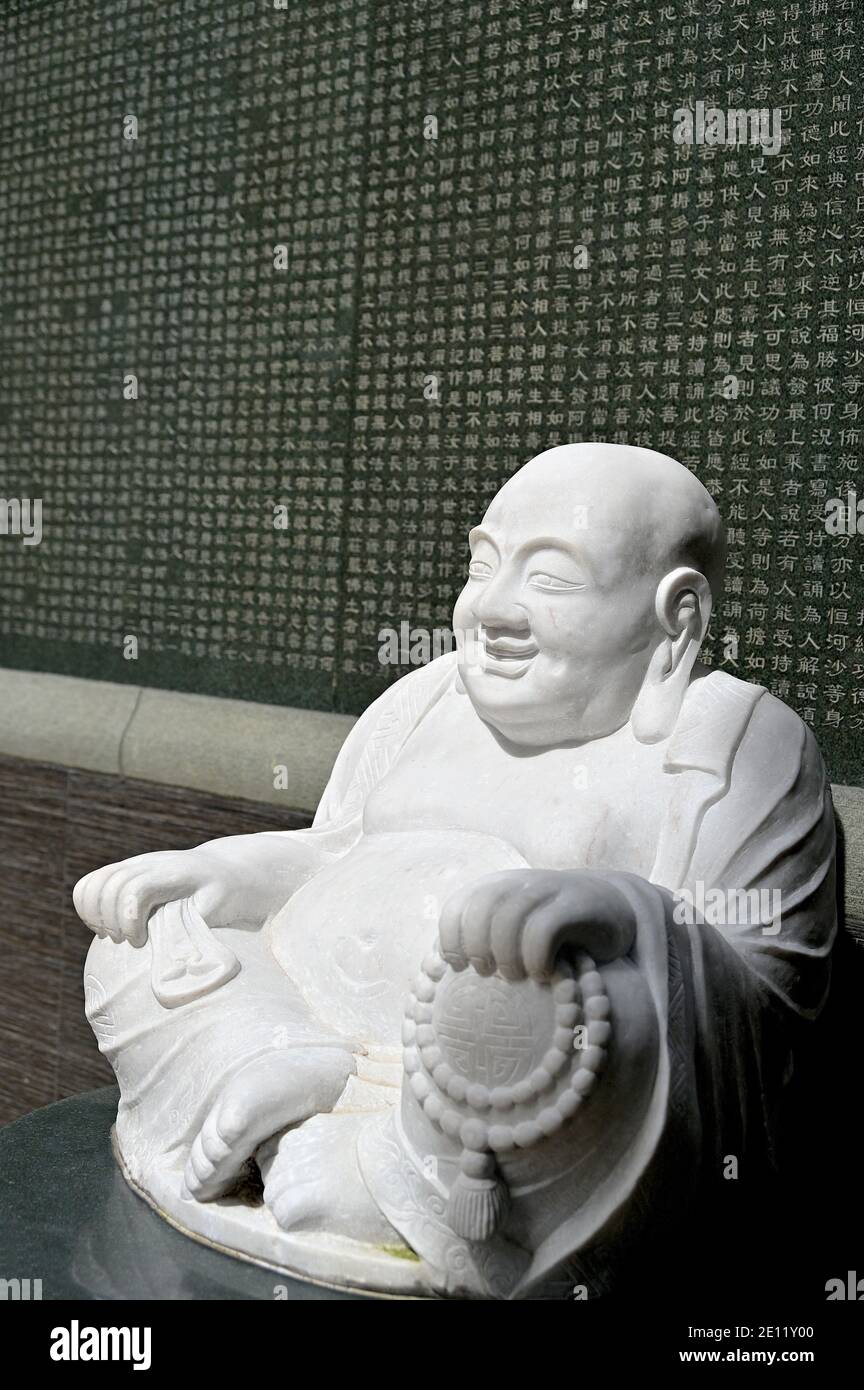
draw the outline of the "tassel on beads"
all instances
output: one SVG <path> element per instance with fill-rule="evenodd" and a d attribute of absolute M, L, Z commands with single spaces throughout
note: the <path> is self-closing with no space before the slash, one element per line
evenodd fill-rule
<path fill-rule="evenodd" d="M 486 1241 L 494 1234 L 505 1214 L 509 1201 L 508 1189 L 498 1174 L 492 1153 L 464 1149 L 461 1157 L 460 1170 L 451 1188 L 447 1210 L 448 1223 L 454 1233 L 469 1241 L 476 1242 Z"/>

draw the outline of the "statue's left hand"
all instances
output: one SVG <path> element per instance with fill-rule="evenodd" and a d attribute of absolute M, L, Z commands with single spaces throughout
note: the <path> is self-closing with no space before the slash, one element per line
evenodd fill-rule
<path fill-rule="evenodd" d="M 566 947 L 585 950 L 598 964 L 626 955 L 635 940 L 636 922 L 632 907 L 622 891 L 607 876 L 593 872 L 517 869 L 486 875 L 457 891 L 445 902 L 439 922 L 440 949 L 444 958 L 456 971 L 471 965 L 483 976 L 497 972 L 506 979 L 542 978 L 552 972 L 557 956 Z"/>

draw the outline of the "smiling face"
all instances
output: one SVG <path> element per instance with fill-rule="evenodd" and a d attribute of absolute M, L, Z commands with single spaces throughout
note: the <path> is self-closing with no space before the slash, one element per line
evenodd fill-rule
<path fill-rule="evenodd" d="M 649 451 L 610 445 L 573 445 L 547 451 L 521 469 L 496 495 L 482 522 L 470 535 L 471 556 L 468 580 L 455 606 L 453 622 L 460 648 L 459 669 L 464 686 L 478 714 L 510 742 L 531 748 L 602 738 L 627 723 L 653 653 L 663 636 L 654 608 L 657 584 L 671 566 L 666 533 L 691 532 L 693 507 L 709 497 L 685 468 Z"/>

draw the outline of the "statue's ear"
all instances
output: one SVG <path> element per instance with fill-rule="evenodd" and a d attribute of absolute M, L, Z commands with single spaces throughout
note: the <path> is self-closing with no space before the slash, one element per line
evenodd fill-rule
<path fill-rule="evenodd" d="M 654 652 L 631 714 L 631 725 L 636 738 L 645 743 L 654 743 L 670 736 L 674 728 L 711 615 L 712 597 L 706 577 L 692 568 L 681 567 L 665 575 L 658 586 L 655 598 L 655 613 L 663 635 Z"/>

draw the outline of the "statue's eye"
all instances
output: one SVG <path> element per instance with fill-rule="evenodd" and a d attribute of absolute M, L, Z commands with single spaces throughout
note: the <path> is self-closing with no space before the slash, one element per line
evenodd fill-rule
<path fill-rule="evenodd" d="M 472 560 L 469 565 L 469 576 L 478 579 L 485 579 L 491 577 L 492 573 L 492 566 L 483 560 Z"/>
<path fill-rule="evenodd" d="M 563 592 L 579 590 L 585 587 L 585 585 L 575 581 L 566 580 L 544 572 L 533 572 L 529 577 L 529 583 L 535 588 L 546 591 Z"/>

